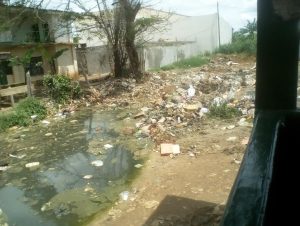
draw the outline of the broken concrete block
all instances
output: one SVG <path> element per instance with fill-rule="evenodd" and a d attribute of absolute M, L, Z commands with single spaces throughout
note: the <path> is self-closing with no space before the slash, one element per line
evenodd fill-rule
<path fill-rule="evenodd" d="M 180 154 L 180 146 L 177 144 L 172 144 L 165 143 L 161 144 L 161 155 L 164 156 L 169 156 L 171 154 Z"/>

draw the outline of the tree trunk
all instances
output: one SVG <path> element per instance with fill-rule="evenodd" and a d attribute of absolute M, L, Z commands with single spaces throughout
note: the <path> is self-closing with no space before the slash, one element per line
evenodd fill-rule
<path fill-rule="evenodd" d="M 128 40 L 126 43 L 126 51 L 127 51 L 130 64 L 130 68 L 132 72 L 138 80 L 141 79 L 142 71 L 141 73 L 140 66 L 140 62 L 137 50 L 135 45 L 133 41 L 132 43 L 132 40 Z"/>
<path fill-rule="evenodd" d="M 126 25 L 125 39 L 125 43 L 126 51 L 128 55 L 130 66 L 130 68 L 132 72 L 138 80 L 140 79 L 142 74 L 140 68 L 140 63 L 138 54 L 137 49 L 135 43 L 136 34 L 134 21 L 135 21 L 136 16 L 141 7 L 141 2 L 137 0 L 138 1 L 133 1 L 131 2 L 127 0 L 120 0 L 120 2 L 124 10 L 124 17 Z"/>
<path fill-rule="evenodd" d="M 117 78 L 121 78 L 123 75 L 123 67 L 121 58 L 120 53 L 117 46 L 115 46 L 113 47 L 113 51 L 114 67 L 114 76 Z"/>

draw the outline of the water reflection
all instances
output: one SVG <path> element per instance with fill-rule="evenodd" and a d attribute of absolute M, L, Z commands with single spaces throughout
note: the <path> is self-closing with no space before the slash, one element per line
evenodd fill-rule
<path fill-rule="evenodd" d="M 37 225 L 54 226 L 55 224 L 52 220 L 48 219 L 45 221 L 42 217 L 38 215 L 38 211 L 36 210 L 35 210 L 21 200 L 24 200 L 24 192 L 16 187 L 8 186 L 3 188 L 0 191 L 0 197 L 1 203 L 0 205 L 3 212 L 8 216 L 9 220 L 9 222 L 8 220 L 9 225 L 21 225 L 28 226 Z"/>
<path fill-rule="evenodd" d="M 10 169 L 0 174 L 0 207 L 8 218 L 9 225 L 32 226 L 71 226 L 79 225 L 93 214 L 105 208 L 115 201 L 135 170 L 134 165 L 139 162 L 133 159 L 133 153 L 117 143 L 118 139 L 123 139 L 117 131 L 117 127 L 122 127 L 114 117 L 115 113 L 110 112 L 87 116 L 88 112 L 74 117 L 79 121 L 75 124 L 65 121 L 59 121 L 51 124 L 47 127 L 37 127 L 27 131 L 24 139 L 13 142 L 1 143 L 1 148 L 23 151 L 17 153 L 27 155 L 23 159 L 9 158 Z M 25 169 L 25 163 L 39 161 L 41 165 L 36 169 Z M 90 163 L 96 160 L 102 160 L 104 165 L 97 167 Z M 109 141 L 114 146 L 106 151 L 102 145 Z M 45 137 L 44 133 L 53 133 L 52 137 Z M 84 179 L 85 175 L 91 175 L 90 179 Z M 96 153 L 90 149 L 102 151 Z M 8 134 L 6 141 L 11 139 Z M 20 134 L 25 134 L 21 130 Z"/>

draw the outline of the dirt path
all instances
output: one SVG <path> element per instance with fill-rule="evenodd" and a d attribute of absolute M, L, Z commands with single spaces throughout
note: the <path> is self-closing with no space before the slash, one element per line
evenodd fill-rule
<path fill-rule="evenodd" d="M 254 59 L 234 57 L 229 59 L 220 57 L 214 58 L 209 65 L 201 68 L 178 72 L 164 72 L 158 75 L 158 81 L 151 80 L 141 85 L 136 86 L 133 93 L 124 95 L 118 99 L 107 99 L 104 104 L 113 105 L 127 102 L 127 105 L 135 104 L 141 107 L 149 107 L 140 124 L 149 125 L 149 132 L 158 145 L 150 154 L 148 159 L 142 167 L 141 175 L 132 184 L 128 200 L 120 200 L 108 213 L 96 217 L 89 225 L 94 226 L 98 225 L 113 226 L 125 225 L 130 226 L 177 226 L 218 225 L 231 188 L 238 171 L 251 130 L 251 115 L 253 111 L 253 100 L 249 101 L 244 97 L 254 90 L 253 73 L 250 68 L 254 65 Z M 200 103 L 204 108 L 217 97 L 227 98 L 234 89 L 234 96 L 230 103 L 244 112 L 243 116 L 228 120 L 211 119 L 197 114 L 179 110 L 174 106 L 172 111 L 167 106 L 170 102 L 180 105 L 181 101 L 177 94 L 187 88 L 187 84 L 195 82 L 193 75 L 201 74 L 209 77 L 203 82 L 198 82 L 195 86 L 197 90 L 203 90 L 197 93 L 192 101 L 183 100 L 185 104 L 191 105 Z M 177 156 L 161 156 L 159 144 L 168 141 L 179 144 L 181 149 L 181 154 Z M 173 118 L 173 121 L 157 126 L 157 121 L 165 117 Z M 160 103 L 161 99 L 167 103 L 163 108 Z M 240 79 L 239 74 L 245 77 Z M 180 122 L 175 121 L 180 117 Z M 234 85 L 238 81 L 239 85 Z"/>

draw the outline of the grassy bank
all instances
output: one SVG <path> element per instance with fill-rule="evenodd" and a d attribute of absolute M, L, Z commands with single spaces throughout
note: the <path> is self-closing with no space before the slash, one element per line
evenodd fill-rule
<path fill-rule="evenodd" d="M 209 62 L 209 58 L 205 56 L 201 55 L 196 55 L 198 56 L 195 56 L 181 60 L 169 65 L 164 66 L 160 68 L 152 70 L 153 71 L 157 71 L 162 70 L 164 71 L 176 69 L 186 69 L 195 67 L 199 67 L 203 65 L 208 63 Z"/>
<path fill-rule="evenodd" d="M 38 99 L 31 97 L 32 98 L 27 98 L 21 101 L 11 110 L 6 112 L 0 113 L 0 132 L 2 132 L 11 127 L 16 126 L 27 126 L 33 123 L 33 122 L 41 120 L 45 118 L 47 114 L 47 111 L 45 107 Z"/>

